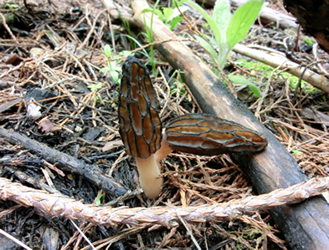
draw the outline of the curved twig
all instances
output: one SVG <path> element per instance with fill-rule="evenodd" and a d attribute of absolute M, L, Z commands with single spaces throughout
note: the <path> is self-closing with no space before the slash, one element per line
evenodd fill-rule
<path fill-rule="evenodd" d="M 0 198 L 3 200 L 10 200 L 25 206 L 30 206 L 45 214 L 50 216 L 63 217 L 91 222 L 98 225 L 106 225 L 129 224 L 137 225 L 141 224 L 155 229 L 163 226 L 169 228 L 178 224 L 181 216 L 186 222 L 194 223 L 216 221 L 223 221 L 232 220 L 237 218 L 244 214 L 249 214 L 256 211 L 270 208 L 286 204 L 298 203 L 310 197 L 321 194 L 329 189 L 329 177 L 313 178 L 305 183 L 301 183 L 284 189 L 279 189 L 275 190 L 270 193 L 257 196 L 252 196 L 242 199 L 229 201 L 225 203 L 192 207 L 172 207 L 168 206 L 144 208 L 140 207 L 133 208 L 123 207 L 114 208 L 110 207 L 101 207 L 94 205 L 87 205 L 70 198 L 64 198 L 55 194 L 50 194 L 45 191 L 38 190 L 24 186 L 20 183 L 14 183 L 4 178 L 0 178 Z"/>

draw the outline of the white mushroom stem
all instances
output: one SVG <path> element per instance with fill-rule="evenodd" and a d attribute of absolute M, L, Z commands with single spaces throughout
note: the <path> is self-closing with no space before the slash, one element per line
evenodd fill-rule
<path fill-rule="evenodd" d="M 162 177 L 158 177 L 160 176 L 160 167 L 158 163 L 155 159 L 155 157 L 153 153 L 152 155 L 145 159 L 136 157 L 135 159 L 139 174 L 140 182 L 142 188 L 146 197 L 150 199 L 155 199 L 160 193 L 162 189 L 163 181 Z"/>

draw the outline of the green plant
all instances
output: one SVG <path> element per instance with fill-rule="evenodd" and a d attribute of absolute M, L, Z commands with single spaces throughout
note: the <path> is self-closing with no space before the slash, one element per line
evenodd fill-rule
<path fill-rule="evenodd" d="M 147 12 L 151 12 L 152 13 L 150 22 L 150 26 L 149 28 L 146 22 L 145 17 L 144 15 L 144 21 L 145 33 L 143 33 L 146 37 L 147 41 L 149 44 L 153 43 L 154 40 L 153 35 L 153 29 L 152 31 L 153 25 L 153 20 L 155 12 L 160 0 L 157 0 L 153 8 L 149 9 L 145 9 L 144 8 L 143 13 Z M 154 57 L 155 59 L 154 52 L 154 45 L 150 46 L 150 60 L 152 67 L 153 74 L 155 71 L 155 62 Z"/>
<path fill-rule="evenodd" d="M 303 152 L 298 150 L 292 150 L 291 152 L 294 154 L 299 155 L 303 154 Z"/>
<path fill-rule="evenodd" d="M 263 95 L 261 93 L 260 91 L 256 85 L 255 85 L 250 81 L 245 78 L 246 77 L 235 75 L 228 75 L 229 79 L 233 82 L 241 85 L 245 85 L 249 86 L 250 90 L 254 93 L 253 94 L 259 98 Z"/>
<path fill-rule="evenodd" d="M 132 52 L 126 50 L 122 51 L 117 54 L 113 55 L 113 50 L 110 45 L 106 44 L 102 50 L 108 60 L 108 66 L 100 69 L 100 72 L 104 72 L 109 71 L 113 80 L 118 83 L 120 83 L 120 79 L 121 71 L 122 71 L 121 67 L 118 63 L 119 58 L 122 57 L 128 56 Z M 116 60 L 111 60 L 111 58 L 113 58 Z"/>
<path fill-rule="evenodd" d="M 19 5 L 18 4 L 10 3 L 12 4 L 7 3 L 5 4 L 9 9 L 13 10 L 11 9 L 15 9 L 19 8 Z"/>
<path fill-rule="evenodd" d="M 99 83 L 92 84 L 88 86 L 87 87 L 92 91 L 89 94 L 91 95 L 94 102 L 94 104 L 99 103 L 103 103 L 100 97 L 98 92 L 103 86 L 103 82 L 99 82 Z"/>
<path fill-rule="evenodd" d="M 214 35 L 214 39 L 206 36 L 203 39 L 200 35 L 195 38 L 200 42 L 217 61 L 213 62 L 223 69 L 230 51 L 233 49 L 234 45 L 244 39 L 255 20 L 263 4 L 263 0 L 252 0 L 247 2 L 237 9 L 233 15 L 231 13 L 229 0 L 217 0 L 215 4 L 212 17 L 200 6 L 190 0 L 184 0 L 197 9 L 203 16 L 209 25 Z M 219 53 L 217 54 L 215 50 L 212 48 L 212 44 L 218 45 Z"/>
<path fill-rule="evenodd" d="M 130 24 L 128 20 L 122 16 L 121 12 L 117 5 L 115 1 L 113 1 L 114 5 L 114 6 L 118 12 L 123 25 L 124 25 L 125 29 L 127 32 L 127 34 L 121 34 L 121 32 L 120 31 L 120 36 L 125 35 L 129 38 L 133 38 L 134 37 L 132 32 L 131 31 Z M 135 47 L 137 43 L 134 43 L 133 39 L 129 39 L 130 44 L 130 48 L 133 50 L 137 48 Z M 112 34 L 113 36 L 113 33 Z"/>
<path fill-rule="evenodd" d="M 183 85 L 183 81 L 181 75 L 179 75 L 178 78 L 178 80 L 174 82 L 170 88 L 170 91 L 171 95 L 176 95 L 179 90 L 178 96 L 182 96 L 184 95 L 186 91 L 186 87 Z M 179 74 L 179 71 L 177 70 L 176 69 L 168 81 L 169 82 L 174 78 L 176 74 Z"/>
<path fill-rule="evenodd" d="M 103 84 L 104 83 L 100 82 L 96 84 L 92 84 L 88 86 L 87 86 L 92 92 L 96 92 L 100 89 L 101 89 Z"/>
<path fill-rule="evenodd" d="M 144 46 L 137 40 L 137 39 L 130 35 L 126 34 L 121 34 L 119 35 L 124 36 L 128 38 L 131 43 L 131 45 L 134 44 L 133 48 L 140 48 Z M 145 49 L 144 48 L 140 50 L 140 51 L 138 52 L 142 54 L 150 60 L 150 57 Z M 129 54 L 127 51 L 127 55 Z"/>
<path fill-rule="evenodd" d="M 309 46 L 312 46 L 314 43 L 313 39 L 310 37 L 305 37 L 304 40 Z"/>
<path fill-rule="evenodd" d="M 249 71 L 254 71 L 262 75 L 267 78 L 269 78 L 274 69 L 270 66 L 262 63 L 244 59 L 239 59 L 235 62 L 237 63 L 242 67 L 247 69 Z M 273 76 L 277 76 L 278 75 L 285 79 L 288 79 L 289 83 L 289 85 L 293 90 L 297 87 L 299 79 L 298 77 L 294 76 L 287 72 L 283 72 L 280 70 L 275 70 Z M 301 81 L 301 85 L 300 87 L 304 89 L 306 93 L 313 93 L 318 90 L 312 86 L 313 85 L 308 84 L 303 80 Z"/>
<path fill-rule="evenodd" d="M 154 40 L 153 35 L 153 22 L 154 14 L 158 15 L 161 20 L 165 22 L 165 24 L 169 26 L 169 21 L 170 23 L 170 28 L 173 29 L 178 23 L 182 18 L 178 16 L 179 12 L 178 11 L 177 6 L 174 8 L 162 8 L 162 12 L 158 9 L 157 8 L 160 1 L 161 0 L 157 0 L 155 4 L 152 8 L 146 9 L 143 10 L 143 13 L 147 12 L 151 12 L 152 13 L 150 23 L 150 27 L 146 24 L 146 20 L 144 18 L 145 33 L 141 33 L 144 34 L 149 44 L 152 44 Z M 154 46 L 150 46 L 150 55 L 149 59 L 152 66 L 152 70 L 154 73 L 156 69 L 155 66 Z M 183 3 L 183 0 L 181 0 L 178 4 L 178 6 Z M 187 10 L 184 7 L 183 11 Z"/>
<path fill-rule="evenodd" d="M 165 24 L 167 26 L 171 29 L 169 30 L 173 30 L 175 27 L 183 18 L 180 14 L 178 7 L 185 1 L 183 0 L 182 0 L 176 4 L 175 1 L 172 1 L 173 5 L 173 8 L 167 7 L 163 7 L 162 10 L 156 9 L 154 11 Z M 186 6 L 180 8 L 180 11 L 185 12 L 189 8 Z"/>
<path fill-rule="evenodd" d="M 102 202 L 101 201 L 101 200 L 103 196 L 103 194 L 99 194 L 96 198 L 95 201 L 95 205 L 100 206 Z"/>

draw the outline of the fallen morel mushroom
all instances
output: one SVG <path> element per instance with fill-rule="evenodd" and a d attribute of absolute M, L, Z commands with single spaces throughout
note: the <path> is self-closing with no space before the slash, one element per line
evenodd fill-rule
<path fill-rule="evenodd" d="M 154 153 L 160 148 L 162 136 L 162 126 L 157 111 L 159 103 L 147 70 L 145 66 L 135 57 L 128 57 L 123 66 L 123 72 L 120 89 L 119 98 L 119 108 L 118 112 L 119 118 L 119 132 L 125 146 L 127 153 L 135 158 L 139 174 L 140 183 L 147 198 L 153 199 L 157 197 L 161 191 L 163 180 L 159 177 L 160 173 L 160 167 L 155 158 Z"/>
<path fill-rule="evenodd" d="M 200 113 L 194 113 L 192 114 L 186 114 L 172 119 L 166 124 L 165 129 L 166 139 L 171 149 L 183 152 L 201 155 L 214 155 L 226 153 L 250 151 L 251 152 L 255 152 L 260 151 L 267 146 L 267 140 L 256 132 L 245 127 L 237 123 L 219 118 L 208 114 Z"/>

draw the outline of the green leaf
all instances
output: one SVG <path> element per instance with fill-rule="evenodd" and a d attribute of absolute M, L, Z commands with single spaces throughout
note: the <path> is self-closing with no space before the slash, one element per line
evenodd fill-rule
<path fill-rule="evenodd" d="M 99 72 L 101 73 L 112 70 L 108 67 L 104 67 L 100 69 Z"/>
<path fill-rule="evenodd" d="M 110 63 L 109 61 L 109 66 L 111 69 L 111 71 L 121 71 L 121 68 L 116 61 L 111 61 Z"/>
<path fill-rule="evenodd" d="M 210 44 L 214 45 L 218 45 L 217 44 L 216 40 L 212 37 L 208 35 L 204 34 L 206 35 L 204 35 L 207 40 L 208 40 Z"/>
<path fill-rule="evenodd" d="M 228 0 L 217 0 L 215 3 L 214 10 L 213 8 L 213 13 L 212 17 L 216 24 L 219 30 L 224 31 L 226 31 L 228 27 L 231 20 L 232 16 L 230 8 L 230 1 Z M 226 36 L 226 32 L 222 32 L 222 39 L 226 42 L 226 38 L 224 37 L 223 36 Z"/>
<path fill-rule="evenodd" d="M 106 57 L 109 58 L 110 57 L 112 53 L 112 49 L 110 45 L 108 44 L 106 44 L 103 49 L 103 51 Z"/>
<path fill-rule="evenodd" d="M 304 40 L 309 46 L 312 46 L 314 42 L 313 42 L 312 38 L 308 37 L 305 37 Z"/>
<path fill-rule="evenodd" d="M 177 8 L 176 1 L 174 0 L 172 2 L 173 8 Z M 185 1 L 183 0 L 182 0 L 178 2 L 178 6 L 182 6 L 180 5 Z"/>
<path fill-rule="evenodd" d="M 154 9 L 149 8 L 147 9 L 145 9 L 141 12 L 144 13 L 151 12 L 157 15 L 158 15 L 159 18 L 163 21 L 164 21 L 164 16 L 162 12 L 158 9 L 152 8 Z"/>
<path fill-rule="evenodd" d="M 126 37 L 135 43 L 137 46 L 142 47 L 142 44 L 136 39 L 132 36 L 125 34 L 121 34 L 121 36 L 125 36 Z M 141 51 L 139 52 L 141 53 L 148 58 L 149 58 L 149 56 L 146 50 L 144 49 Z"/>
<path fill-rule="evenodd" d="M 263 4 L 263 0 L 254 0 L 247 2 L 235 11 L 227 30 L 226 31 L 226 36 L 228 45 L 230 50 L 234 47 L 235 43 L 236 44 L 245 38 L 251 26 L 254 22 L 258 15 L 261 8 Z"/>
<path fill-rule="evenodd" d="M 219 29 L 218 28 L 216 23 L 212 17 L 200 6 L 194 2 L 193 2 L 190 0 L 184 0 L 191 5 L 199 11 L 210 26 L 210 28 L 214 34 L 215 38 L 217 42 L 217 44 L 220 44 L 221 42 L 221 34 Z"/>
<path fill-rule="evenodd" d="M 119 83 L 119 77 L 120 79 L 119 74 L 117 71 L 111 71 L 110 73 L 112 77 L 115 82 Z"/>
<path fill-rule="evenodd" d="M 13 4 L 15 3 L 10 4 L 6 3 L 5 5 L 9 8 L 11 9 L 14 8 L 14 9 L 19 8 L 19 5 L 17 4 Z"/>
<path fill-rule="evenodd" d="M 121 56 L 126 57 L 131 54 L 133 55 L 135 54 L 131 53 L 132 52 L 128 50 L 124 50 L 120 52 L 119 53 L 120 58 L 121 57 L 123 57 Z"/>
<path fill-rule="evenodd" d="M 254 93 L 253 94 L 259 98 L 263 95 L 261 93 L 257 86 L 252 83 L 245 78 L 241 76 L 232 75 L 228 75 L 228 78 L 233 82 L 241 85 L 245 85 L 249 86 L 250 90 Z"/>
<path fill-rule="evenodd" d="M 88 86 L 87 86 L 92 92 L 96 91 L 102 88 L 102 84 L 104 83 L 101 82 L 96 84 L 92 84 Z"/>
<path fill-rule="evenodd" d="M 195 36 L 196 40 L 200 41 L 199 42 L 208 52 L 209 53 L 211 54 L 213 58 L 217 58 L 217 53 L 214 49 L 212 45 L 207 41 L 201 37 L 199 36 Z"/>
<path fill-rule="evenodd" d="M 297 155 L 303 154 L 303 152 L 298 150 L 292 150 L 291 152 Z"/>
<path fill-rule="evenodd" d="M 176 17 L 172 19 L 170 26 L 170 30 L 173 30 L 176 26 L 183 18 L 182 16 L 178 16 L 180 17 Z"/>
<path fill-rule="evenodd" d="M 157 9 L 153 9 L 153 12 L 157 15 L 158 15 L 159 18 L 163 21 L 165 21 L 165 17 L 161 11 Z"/>
<path fill-rule="evenodd" d="M 101 200 L 103 196 L 103 194 L 100 194 L 97 198 L 95 202 L 95 203 L 97 206 L 101 205 Z"/>
<path fill-rule="evenodd" d="M 173 13 L 173 9 L 171 8 L 163 8 L 163 11 L 165 22 L 166 25 L 170 20 L 170 16 L 171 17 Z"/>

